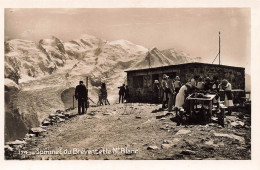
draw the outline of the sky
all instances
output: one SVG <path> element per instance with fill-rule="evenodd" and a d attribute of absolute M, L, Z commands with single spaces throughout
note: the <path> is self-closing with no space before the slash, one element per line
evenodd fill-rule
<path fill-rule="evenodd" d="M 18 8 L 14 9 L 5 9 L 5 40 L 14 39 L 22 39 L 31 40 L 37 42 L 41 39 L 50 38 L 52 35 L 64 41 L 67 41 L 79 38 L 83 34 L 89 34 L 110 41 L 124 39 L 147 48 L 157 47 L 160 50 L 171 48 L 183 51 L 195 57 L 201 57 L 203 62 L 211 64 L 218 53 L 219 45 L 219 30 L 221 33 L 221 64 L 241 67 L 245 67 L 246 73 L 250 73 L 251 66 L 250 64 L 251 32 L 250 34 L 251 25 L 250 8 L 84 8 L 80 9 L 74 8 L 59 9 L 51 8 Z M 218 64 L 218 59 L 216 59 L 215 64 Z"/>

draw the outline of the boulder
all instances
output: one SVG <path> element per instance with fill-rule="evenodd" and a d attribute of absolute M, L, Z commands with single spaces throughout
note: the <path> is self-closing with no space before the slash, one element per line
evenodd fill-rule
<path fill-rule="evenodd" d="M 31 128 L 29 132 L 31 134 L 36 134 L 34 135 L 38 136 L 42 133 L 47 131 L 46 130 L 40 127 L 35 127 L 37 128 Z"/>
<path fill-rule="evenodd" d="M 6 145 L 11 145 L 9 146 L 18 145 L 24 145 L 28 143 L 26 141 L 18 140 L 14 140 L 16 141 L 11 141 L 6 143 Z"/>
<path fill-rule="evenodd" d="M 4 148 L 5 152 L 13 152 L 14 149 L 8 145 L 5 145 Z"/>
<path fill-rule="evenodd" d="M 229 122 L 234 122 L 238 120 L 238 118 L 234 116 L 226 116 L 226 120 Z"/>
<path fill-rule="evenodd" d="M 30 136 L 30 138 L 37 136 L 34 134 L 29 134 Z"/>
<path fill-rule="evenodd" d="M 63 112 L 62 110 L 56 110 L 56 114 L 59 114 Z"/>
<path fill-rule="evenodd" d="M 69 117 L 70 115 L 70 113 L 69 112 L 65 112 L 62 114 L 66 117 Z"/>
<path fill-rule="evenodd" d="M 218 133 L 214 133 L 214 136 L 221 137 L 226 137 L 232 139 L 238 140 L 241 144 L 245 144 L 245 140 L 244 137 L 239 136 L 232 134 L 228 134 Z"/>
<path fill-rule="evenodd" d="M 175 145 L 171 144 L 162 144 L 161 147 L 163 149 L 167 149 L 172 147 L 173 146 Z"/>
<path fill-rule="evenodd" d="M 147 150 L 155 150 L 160 149 L 155 145 L 151 145 L 147 147 Z"/>
<path fill-rule="evenodd" d="M 178 131 L 175 135 L 183 135 L 187 134 L 191 132 L 190 130 L 189 130 L 182 129 Z"/>
<path fill-rule="evenodd" d="M 65 119 L 61 118 L 59 118 L 59 122 L 65 122 Z"/>
<path fill-rule="evenodd" d="M 65 118 L 65 115 L 61 114 L 56 114 L 56 117 L 63 118 Z"/>
<path fill-rule="evenodd" d="M 55 114 L 50 114 L 49 117 L 50 119 L 56 116 Z"/>
<path fill-rule="evenodd" d="M 232 122 L 231 125 L 232 126 L 237 128 L 242 127 L 246 124 L 245 123 L 241 121 L 234 121 L 236 122 Z"/>
<path fill-rule="evenodd" d="M 48 120 L 44 120 L 42 123 L 43 126 L 48 126 L 52 123 Z"/>

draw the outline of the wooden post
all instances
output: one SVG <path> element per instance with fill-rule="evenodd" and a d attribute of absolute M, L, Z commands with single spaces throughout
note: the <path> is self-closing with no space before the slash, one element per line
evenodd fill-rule
<path fill-rule="evenodd" d="M 220 31 L 219 34 L 219 66 L 221 61 L 220 59 L 220 55 L 221 57 L 220 52 Z"/>
<path fill-rule="evenodd" d="M 88 90 L 88 75 L 86 78 L 86 87 Z"/>
<path fill-rule="evenodd" d="M 85 110 L 86 108 L 86 112 L 87 114 L 88 104 L 88 95 L 87 93 L 87 97 L 85 103 L 86 101 Z M 88 77 L 88 75 L 86 78 L 86 87 L 88 93 Z"/>
<path fill-rule="evenodd" d="M 209 101 L 209 114 L 208 117 L 209 115 L 208 120 L 211 124 L 212 111 L 213 107 L 213 100 L 212 102 L 213 99 Z"/>

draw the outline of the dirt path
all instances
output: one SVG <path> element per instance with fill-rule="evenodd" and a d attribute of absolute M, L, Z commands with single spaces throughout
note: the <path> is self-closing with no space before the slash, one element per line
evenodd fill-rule
<path fill-rule="evenodd" d="M 168 116 L 161 119 L 156 119 L 156 116 L 166 114 L 166 110 L 155 113 L 151 112 L 160 107 L 156 105 L 138 104 L 128 104 L 127 106 L 122 104 L 117 104 L 110 106 L 93 107 L 89 109 L 87 114 L 78 116 L 59 124 L 47 127 L 44 135 L 39 137 L 34 137 L 28 142 L 27 147 L 23 148 L 29 154 L 20 154 L 19 159 L 65 159 L 69 160 L 76 159 L 82 160 L 89 159 L 110 159 L 115 160 L 120 159 L 132 159 L 136 160 L 143 159 L 233 159 L 251 159 L 251 132 L 250 128 L 240 127 L 236 128 L 228 124 L 223 128 L 217 124 L 213 123 L 206 125 L 195 125 L 177 126 L 170 118 L 175 116 L 173 115 Z M 236 116 L 230 116 L 225 119 L 232 120 L 237 119 Z M 50 154 L 45 151 L 57 151 L 57 154 Z M 42 154 L 35 154 L 40 150 Z M 65 152 L 71 150 L 71 154 Z"/>

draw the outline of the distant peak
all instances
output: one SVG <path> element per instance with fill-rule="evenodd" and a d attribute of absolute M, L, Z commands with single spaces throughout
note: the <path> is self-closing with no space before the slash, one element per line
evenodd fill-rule
<path fill-rule="evenodd" d="M 34 41 L 21 39 L 12 39 L 5 42 L 21 42 L 30 43 L 34 43 Z"/>
<path fill-rule="evenodd" d="M 149 48 L 149 51 L 158 50 L 158 48 L 154 46 L 151 48 Z"/>
<path fill-rule="evenodd" d="M 133 44 L 133 43 L 127 40 L 121 39 L 119 40 L 111 41 L 110 44 Z"/>

